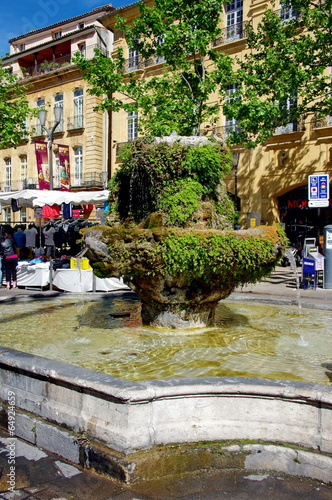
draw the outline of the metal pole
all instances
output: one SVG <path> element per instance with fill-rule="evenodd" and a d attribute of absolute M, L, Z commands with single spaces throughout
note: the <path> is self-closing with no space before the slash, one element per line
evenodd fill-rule
<path fill-rule="evenodd" d="M 53 289 L 53 261 L 52 256 L 50 256 L 49 267 L 49 279 L 50 291 L 54 290 Z"/>
<path fill-rule="evenodd" d="M 53 160 L 52 151 L 53 135 L 51 132 L 48 137 L 49 160 L 49 189 L 52 190 L 53 190 Z"/>

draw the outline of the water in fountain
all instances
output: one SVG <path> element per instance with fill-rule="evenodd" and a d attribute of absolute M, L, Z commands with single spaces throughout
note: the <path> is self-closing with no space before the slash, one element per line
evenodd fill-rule
<path fill-rule="evenodd" d="M 286 249 L 285 254 L 289 261 L 290 265 L 295 277 L 296 285 L 297 297 L 297 301 L 299 309 L 301 309 L 300 285 L 299 277 L 298 275 L 297 264 L 292 249 Z M 308 343 L 305 339 L 304 334 L 302 333 L 299 338 L 298 345 L 302 347 L 307 347 Z"/>
<path fill-rule="evenodd" d="M 331 365 L 332 339 L 331 331 L 332 311 L 304 310 L 299 311 L 297 307 L 257 305 L 226 300 L 218 305 L 216 313 L 216 326 L 195 330 L 177 330 L 157 329 L 142 326 L 140 315 L 140 301 L 133 293 L 120 296 L 89 298 L 65 297 L 20 301 L 14 304 L 1 303 L 1 320 L 3 327 L 0 337 L 0 345 L 75 364 L 133 381 L 182 377 L 223 376 L 237 376 L 304 381 L 325 384 L 332 383 L 325 368 Z M 304 346 L 299 341 L 304 331 L 309 345 Z M 113 313 L 130 313 L 130 316 L 118 317 Z"/>

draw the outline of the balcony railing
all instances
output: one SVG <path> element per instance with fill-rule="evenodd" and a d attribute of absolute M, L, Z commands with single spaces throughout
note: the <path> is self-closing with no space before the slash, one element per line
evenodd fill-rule
<path fill-rule="evenodd" d="M 235 132 L 239 133 L 241 132 L 241 128 L 235 124 L 231 124 L 229 125 L 223 126 L 219 126 L 200 130 L 200 135 L 203 136 L 215 136 L 223 140 L 228 140 L 226 139 L 230 136 L 231 132 Z"/>
<path fill-rule="evenodd" d="M 290 5 L 289 7 L 285 7 L 276 11 L 275 11 L 278 15 L 282 21 L 283 23 L 287 23 L 300 17 L 300 12 L 294 8 L 293 9 Z"/>
<path fill-rule="evenodd" d="M 332 116 L 330 115 L 320 117 L 317 115 L 314 116 L 313 127 L 315 129 L 327 127 L 331 127 L 332 125 Z"/>
<path fill-rule="evenodd" d="M 290 122 L 283 126 L 280 126 L 275 129 L 275 135 L 285 134 L 298 131 L 298 125 L 297 121 L 292 121 L 294 122 Z"/>
<path fill-rule="evenodd" d="M 11 184 L 5 183 L 1 183 L 0 186 L 0 190 L 3 192 L 17 191 L 25 189 L 38 189 L 38 180 L 36 179 L 30 179 L 30 178 L 27 180 L 14 180 L 9 183 Z"/>
<path fill-rule="evenodd" d="M 41 123 L 37 123 L 32 127 L 31 132 L 32 137 L 41 137 L 45 135 L 45 133 L 40 124 Z"/>
<path fill-rule="evenodd" d="M 71 63 L 71 54 L 66 54 L 61 57 L 49 60 L 45 60 L 41 63 L 24 68 L 24 67 L 20 68 L 22 69 L 23 76 L 28 77 L 34 76 L 40 74 L 49 72 L 58 69 L 63 66 L 66 66 Z"/>
<path fill-rule="evenodd" d="M 65 132 L 64 131 L 64 120 L 62 119 L 55 129 L 54 134 L 59 133 Z M 55 124 L 55 121 L 51 121 L 53 122 L 48 122 L 48 128 L 51 129 L 52 129 Z"/>
<path fill-rule="evenodd" d="M 72 130 L 76 130 L 84 128 L 84 126 L 83 115 L 76 115 L 72 117 L 68 117 L 67 126 L 67 130 L 72 131 Z"/>
<path fill-rule="evenodd" d="M 214 47 L 228 43 L 245 38 L 246 38 L 247 34 L 247 29 L 248 21 L 246 21 L 241 23 L 235 24 L 222 29 L 221 35 L 212 42 Z"/>
<path fill-rule="evenodd" d="M 82 185 L 86 187 L 103 187 L 102 174 L 97 172 L 88 172 L 83 174 Z"/>

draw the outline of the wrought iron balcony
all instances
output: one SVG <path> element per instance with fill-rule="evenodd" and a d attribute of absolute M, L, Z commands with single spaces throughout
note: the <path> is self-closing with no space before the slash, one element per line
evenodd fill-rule
<path fill-rule="evenodd" d="M 51 71 L 56 70 L 63 66 L 66 66 L 71 63 L 71 54 L 66 54 L 62 56 L 54 59 L 49 60 L 45 60 L 38 64 L 36 64 L 26 67 L 21 67 L 22 72 L 24 77 L 29 77 L 44 73 L 47 73 Z"/>
<path fill-rule="evenodd" d="M 103 188 L 102 173 L 94 172 L 87 172 L 83 174 L 82 185 L 85 187 L 98 187 Z"/>
<path fill-rule="evenodd" d="M 67 124 L 67 129 L 68 131 L 77 130 L 84 128 L 84 125 L 83 114 L 81 115 L 76 115 L 72 117 L 68 117 Z"/>
<path fill-rule="evenodd" d="M 39 137 L 43 137 L 45 134 L 45 133 L 41 126 L 39 122 L 33 126 L 31 130 L 31 134 L 33 138 Z"/>
<path fill-rule="evenodd" d="M 331 127 L 332 125 L 332 117 L 331 115 L 321 116 L 317 115 L 319 114 L 315 114 L 313 122 L 313 128 L 316 129 L 320 128 Z"/>
<path fill-rule="evenodd" d="M 231 132 L 235 132 L 239 133 L 241 132 L 241 128 L 235 124 L 231 124 L 224 126 L 220 126 L 203 129 L 200 130 L 200 135 L 203 136 L 215 136 L 225 141 L 227 140 L 231 133 Z"/>
<path fill-rule="evenodd" d="M 216 38 L 213 42 L 214 47 L 228 43 L 245 38 L 246 38 L 247 34 L 247 25 L 250 23 L 247 21 L 239 23 L 227 27 L 223 29 L 219 37 Z"/>

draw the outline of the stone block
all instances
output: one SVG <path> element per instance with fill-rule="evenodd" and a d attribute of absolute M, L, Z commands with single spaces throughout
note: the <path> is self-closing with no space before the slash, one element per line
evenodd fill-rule
<path fill-rule="evenodd" d="M 31 443 L 36 444 L 36 427 L 37 419 L 33 418 L 26 414 L 16 412 L 15 419 L 15 435 Z"/>
<path fill-rule="evenodd" d="M 41 422 L 37 422 L 36 427 L 36 442 L 37 446 L 56 454 L 76 464 L 80 463 L 79 454 L 80 445 L 68 432 L 49 424 Z"/>

